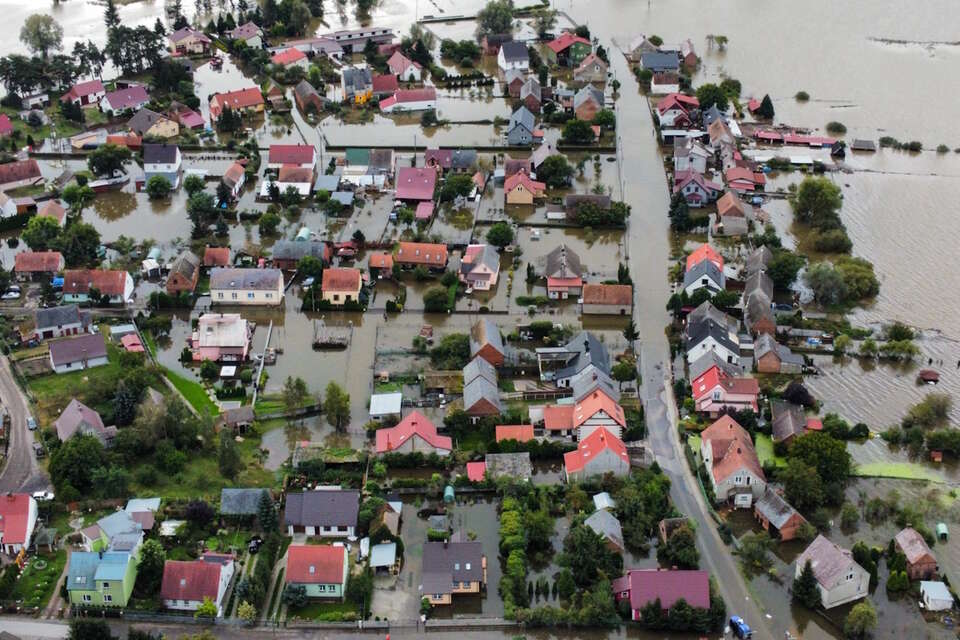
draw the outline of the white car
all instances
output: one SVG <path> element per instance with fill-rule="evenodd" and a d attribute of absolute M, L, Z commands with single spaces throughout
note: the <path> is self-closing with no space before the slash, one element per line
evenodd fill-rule
<path fill-rule="evenodd" d="M 5 300 L 13 300 L 21 298 L 21 292 L 18 290 L 7 290 L 0 298 L 0 299 Z"/>
<path fill-rule="evenodd" d="M 54 498 L 54 493 L 47 491 L 37 491 L 32 494 L 34 499 L 38 501 L 52 501 Z"/>

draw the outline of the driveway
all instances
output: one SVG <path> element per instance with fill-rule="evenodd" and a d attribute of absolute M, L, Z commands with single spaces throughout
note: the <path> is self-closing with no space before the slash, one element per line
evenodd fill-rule
<path fill-rule="evenodd" d="M 39 466 L 32 450 L 33 435 L 27 427 L 27 418 L 29 414 L 29 405 L 27 399 L 13 377 L 8 358 L 0 355 L 0 401 L 11 417 L 10 438 L 7 458 L 0 474 L 0 493 L 21 491 L 30 492 L 51 489 L 49 478 Z"/>

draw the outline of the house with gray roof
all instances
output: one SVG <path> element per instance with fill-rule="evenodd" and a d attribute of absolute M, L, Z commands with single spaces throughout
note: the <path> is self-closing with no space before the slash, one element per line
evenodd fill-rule
<path fill-rule="evenodd" d="M 805 434 L 807 421 L 803 407 L 790 402 L 778 400 L 771 400 L 772 432 L 772 438 L 775 443 L 783 442 L 789 443 L 793 438 Z"/>
<path fill-rule="evenodd" d="M 655 73 L 666 71 L 677 71 L 679 68 L 679 58 L 676 52 L 644 51 L 640 56 L 640 62 L 642 67 Z"/>
<path fill-rule="evenodd" d="M 868 595 L 870 578 L 869 573 L 853 559 L 852 552 L 839 546 L 820 534 L 796 559 L 795 568 L 795 578 L 799 578 L 808 560 L 816 578 L 821 597 L 822 607 L 828 609 L 858 600 Z"/>
<path fill-rule="evenodd" d="M 502 405 L 500 400 L 498 387 L 496 382 L 492 382 L 484 376 L 479 376 L 465 384 L 463 390 L 463 399 L 464 411 L 472 417 L 481 417 L 499 415 L 502 411 Z"/>
<path fill-rule="evenodd" d="M 90 326 L 90 312 L 81 310 L 74 304 L 44 308 L 39 308 L 34 311 L 35 339 L 42 340 L 77 335 L 81 333 L 88 333 Z"/>
<path fill-rule="evenodd" d="M 111 445 L 117 431 L 115 426 L 106 427 L 98 413 L 78 400 L 74 397 L 53 424 L 58 438 L 62 443 L 77 434 L 94 436 L 105 446 Z"/>
<path fill-rule="evenodd" d="M 744 309 L 744 325 L 753 336 L 763 333 L 776 334 L 776 319 L 772 307 L 774 285 L 771 278 L 763 270 L 752 273 L 746 280 L 742 298 Z"/>
<path fill-rule="evenodd" d="M 574 401 L 579 402 L 597 390 L 603 391 L 608 396 L 619 403 L 620 398 L 619 383 L 615 382 L 610 376 L 595 366 L 591 364 L 572 377 L 570 386 L 573 391 Z"/>
<path fill-rule="evenodd" d="M 688 326 L 685 345 L 687 353 L 687 360 L 689 364 L 709 353 L 715 353 L 721 360 L 738 366 L 740 362 L 740 348 L 739 337 L 735 331 L 731 331 L 728 325 L 720 323 L 713 319 L 705 319 L 700 322 Z"/>
<path fill-rule="evenodd" d="M 722 270 L 712 260 L 702 260 L 686 271 L 684 275 L 683 286 L 684 290 L 688 295 L 692 295 L 701 288 L 706 288 L 714 293 L 725 289 L 726 283 L 725 276 Z"/>
<path fill-rule="evenodd" d="M 454 595 L 480 594 L 487 581 L 486 558 L 483 553 L 482 542 L 455 541 L 453 542 L 427 542 L 423 544 L 421 593 L 435 606 L 452 604 Z"/>
<path fill-rule="evenodd" d="M 540 83 L 534 76 L 529 76 L 525 81 L 520 90 L 519 98 L 523 105 L 532 112 L 539 113 L 541 108 L 542 100 L 542 95 Z"/>
<path fill-rule="evenodd" d="M 778 493 L 768 486 L 763 494 L 754 504 L 754 515 L 764 529 L 773 535 L 777 535 L 781 541 L 788 541 L 795 538 L 799 528 L 806 520 Z"/>
<path fill-rule="evenodd" d="M 739 322 L 733 317 L 718 309 L 709 301 L 705 301 L 698 306 L 687 315 L 687 328 L 705 320 L 712 320 L 721 325 L 726 326 L 731 333 L 737 333 L 739 329 Z"/>
<path fill-rule="evenodd" d="M 614 552 L 619 553 L 623 551 L 624 545 L 622 529 L 620 521 L 609 511 L 605 509 L 599 509 L 585 520 L 584 524 L 603 538 L 609 548 Z"/>
<path fill-rule="evenodd" d="M 507 126 L 506 135 L 507 143 L 512 146 L 528 146 L 532 144 L 534 139 L 535 124 L 536 120 L 534 114 L 523 105 L 511 114 L 510 120 Z"/>
<path fill-rule="evenodd" d="M 593 85 L 585 85 L 574 94 L 573 101 L 573 110 L 579 120 L 591 121 L 598 111 L 604 108 L 604 93 Z"/>
<path fill-rule="evenodd" d="M 359 508 L 359 492 L 355 490 L 331 489 L 321 489 L 287 494 L 283 523 L 287 526 L 288 536 L 297 533 L 305 533 L 309 536 L 348 538 L 354 538 Z"/>
<path fill-rule="evenodd" d="M 718 108 L 715 103 L 702 112 L 701 116 L 704 128 L 716 121 L 724 118 L 723 113 Z"/>
<path fill-rule="evenodd" d="M 452 172 L 459 173 L 463 173 L 472 172 L 476 166 L 477 162 L 477 151 L 473 149 L 456 149 L 451 153 L 450 167 Z"/>
<path fill-rule="evenodd" d="M 524 71 L 529 70 L 529 55 L 527 45 L 522 42 L 514 41 L 506 41 L 501 44 L 498 54 L 498 65 L 502 72 L 506 72 L 512 69 Z"/>
<path fill-rule="evenodd" d="M 739 377 L 743 375 L 744 371 L 740 365 L 727 362 L 727 361 L 714 351 L 709 351 L 691 361 L 688 360 L 689 380 L 694 380 L 714 366 L 716 366 L 729 377 Z"/>
<path fill-rule="evenodd" d="M 759 271 L 765 271 L 768 265 L 773 258 L 772 251 L 766 245 L 762 245 L 751 252 L 746 259 L 746 271 L 749 276 Z"/>
<path fill-rule="evenodd" d="M 274 266 L 280 269 L 295 269 L 299 260 L 307 256 L 323 261 L 325 265 L 329 263 L 331 250 L 327 244 L 321 241 L 311 240 L 279 240 L 274 243 L 271 256 Z"/>
<path fill-rule="evenodd" d="M 373 82 L 372 70 L 368 67 L 343 67 L 341 72 L 342 76 L 341 84 L 345 100 L 354 101 L 357 97 L 367 95 L 372 92 Z"/>
<path fill-rule="evenodd" d="M 754 358 L 758 372 L 767 373 L 788 373 L 795 374 L 802 373 L 805 362 L 803 356 L 792 352 L 788 347 L 777 342 L 773 336 L 767 333 L 762 333 L 757 338 L 754 345 Z"/>
<path fill-rule="evenodd" d="M 546 257 L 546 265 L 544 274 L 548 279 L 552 278 L 565 279 L 581 278 L 583 271 L 583 266 L 579 255 L 571 248 L 564 244 L 560 244 L 548 253 Z"/>
<path fill-rule="evenodd" d="M 471 358 L 481 357 L 495 367 L 501 366 L 505 360 L 505 349 L 499 328 L 490 318 L 481 318 L 471 328 L 469 340 Z M 497 253 L 496 258 L 499 264 L 499 257 Z"/>
<path fill-rule="evenodd" d="M 595 335 L 587 331 L 582 331 L 570 339 L 566 344 L 558 347 L 543 347 L 536 350 L 541 381 L 548 382 L 552 381 L 559 387 L 569 388 L 575 375 L 592 365 L 604 373 L 609 375 L 610 371 L 609 356 L 603 344 Z"/>
<path fill-rule="evenodd" d="M 274 268 L 263 269 L 251 268 L 212 268 L 210 275 L 210 295 L 212 304 L 279 306 L 282 302 L 284 291 L 284 278 L 281 270 Z"/>
<path fill-rule="evenodd" d="M 254 517 L 258 515 L 260 503 L 264 495 L 269 496 L 269 491 L 264 488 L 223 488 L 221 491 L 220 508 L 221 515 L 228 516 Z"/>
<path fill-rule="evenodd" d="M 519 480 L 529 480 L 532 476 L 532 465 L 529 452 L 524 451 L 515 453 L 488 453 L 485 457 L 485 471 L 487 479 L 495 479 L 501 477 L 509 477 Z"/>

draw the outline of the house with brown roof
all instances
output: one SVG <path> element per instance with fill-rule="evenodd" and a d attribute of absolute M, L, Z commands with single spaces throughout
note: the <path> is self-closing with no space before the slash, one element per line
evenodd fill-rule
<path fill-rule="evenodd" d="M 41 278 L 48 280 L 54 275 L 64 269 L 65 263 L 62 254 L 57 251 L 45 251 L 39 252 L 25 251 L 15 255 L 14 274 L 21 280 Z"/>
<path fill-rule="evenodd" d="M 580 64 L 573 72 L 573 77 L 575 82 L 584 83 L 595 83 L 602 84 L 606 82 L 608 69 L 608 64 L 601 59 L 594 51 L 583 59 Z"/>
<path fill-rule="evenodd" d="M 176 137 L 179 133 L 179 126 L 178 122 L 169 117 L 144 107 L 139 110 L 126 124 L 130 130 L 143 138 L 171 138 Z"/>
<path fill-rule="evenodd" d="M 65 222 L 67 210 L 63 207 L 58 200 L 48 200 L 43 206 L 38 207 L 37 216 L 45 216 L 54 218 L 62 228 Z"/>
<path fill-rule="evenodd" d="M 732 500 L 736 507 L 750 507 L 754 500 L 763 494 L 766 488 L 766 479 L 761 465 L 748 432 L 728 415 L 724 415 L 704 430 L 701 434 L 701 458 L 707 470 L 717 502 L 727 502 Z"/>
<path fill-rule="evenodd" d="M 792 439 L 805 433 L 807 421 L 803 407 L 790 402 L 779 400 L 771 400 L 772 432 L 772 438 L 775 443 L 789 443 Z"/>
<path fill-rule="evenodd" d="M 911 527 L 906 527 L 897 534 L 894 539 L 896 549 L 905 555 L 907 566 L 907 574 L 910 580 L 930 580 L 938 573 L 939 569 L 937 561 L 926 542 L 921 534 Z"/>
<path fill-rule="evenodd" d="M 182 55 L 200 55 L 209 53 L 212 45 L 212 40 L 203 33 L 188 26 L 174 31 L 168 36 L 170 53 Z"/>
<path fill-rule="evenodd" d="M 659 601 L 662 612 L 666 612 L 681 599 L 693 608 L 710 609 L 710 596 L 709 575 L 706 571 L 693 570 L 635 569 L 627 571 L 622 577 L 613 580 L 611 587 L 617 602 L 625 601 L 629 603 L 632 621 L 642 620 L 642 612 L 649 604 Z"/>
<path fill-rule="evenodd" d="M 200 258 L 190 251 L 185 249 L 175 260 L 172 264 L 166 284 L 166 289 L 169 294 L 176 295 L 182 292 L 187 292 L 191 293 L 195 290 L 199 277 L 201 263 Z"/>
<path fill-rule="evenodd" d="M 64 303 L 83 303 L 89 301 L 89 295 L 91 290 L 98 292 L 102 299 L 106 298 L 112 304 L 125 304 L 132 301 L 134 288 L 133 279 L 127 271 L 115 270 L 97 270 L 81 269 L 64 271 L 63 298 Z"/>
<path fill-rule="evenodd" d="M 495 367 L 503 366 L 505 358 L 505 350 L 498 326 L 490 319 L 484 318 L 479 320 L 471 327 L 470 336 L 470 357 L 474 358 L 479 356 Z"/>
<path fill-rule="evenodd" d="M 712 366 L 692 381 L 692 389 L 697 411 L 715 418 L 725 411 L 730 410 L 751 410 L 756 413 L 759 409 L 757 400 L 760 390 L 757 379 L 728 375 L 723 368 Z"/>
<path fill-rule="evenodd" d="M 29 159 L 0 164 L 0 191 L 5 191 L 24 186 L 30 186 L 43 182 L 43 178 L 39 165 L 35 159 Z"/>
<path fill-rule="evenodd" d="M 245 167 L 238 162 L 234 162 L 225 172 L 221 179 L 222 183 L 229 189 L 231 198 L 235 200 L 239 198 L 241 192 L 246 180 Z"/>
<path fill-rule="evenodd" d="M 632 311 L 632 286 L 624 284 L 583 284 L 581 298 L 581 313 L 585 315 L 630 315 Z"/>
<path fill-rule="evenodd" d="M 233 555 L 208 553 L 193 561 L 181 561 L 167 560 L 164 565 L 160 594 L 161 599 L 165 608 L 183 611 L 197 611 L 207 598 L 217 607 L 217 617 L 223 617 L 226 596 L 233 577 L 235 565 Z"/>
<path fill-rule="evenodd" d="M 610 473 L 616 476 L 624 476 L 630 473 L 630 459 L 624 444 L 620 439 L 604 428 L 597 428 L 588 437 L 578 442 L 576 450 L 564 454 L 564 477 L 567 483 L 574 483 L 591 477 L 600 476 Z"/>
<path fill-rule="evenodd" d="M 781 495 L 768 486 L 761 497 L 754 503 L 754 516 L 765 531 L 785 542 L 794 539 L 797 535 L 799 527 L 806 521 Z"/>
<path fill-rule="evenodd" d="M 74 398 L 61 413 L 53 425 L 59 440 L 65 442 L 76 434 L 95 436 L 104 445 L 110 444 L 117 432 L 116 427 L 109 427 L 105 426 L 99 413 Z"/>
<path fill-rule="evenodd" d="M 230 255 L 231 251 L 229 247 L 216 247 L 206 246 L 203 258 L 203 265 L 205 268 L 216 267 L 227 267 L 230 263 Z"/>
<path fill-rule="evenodd" d="M 327 101 L 325 97 L 321 96 L 311 84 L 307 80 L 303 80 L 294 87 L 294 99 L 297 106 L 300 111 L 305 114 L 309 113 L 311 110 L 317 113 L 322 112 L 326 106 Z"/>
<path fill-rule="evenodd" d="M 788 347 L 777 342 L 775 338 L 769 333 L 761 333 L 756 339 L 754 347 L 754 359 L 757 371 L 763 373 L 786 373 L 797 374 L 802 372 L 805 362 L 803 356 L 792 352 Z"/>
<path fill-rule="evenodd" d="M 61 102 L 71 102 L 80 106 L 83 106 L 100 103 L 98 101 L 106 95 L 106 90 L 101 80 L 97 79 L 78 83 L 74 85 L 60 98 Z"/>
<path fill-rule="evenodd" d="M 828 609 L 855 601 L 867 596 L 869 591 L 870 574 L 854 560 L 851 552 L 835 544 L 820 534 L 796 559 L 795 568 L 795 578 L 799 578 L 808 560 L 817 581 L 823 608 Z"/>
<path fill-rule="evenodd" d="M 394 258 L 395 263 L 406 269 L 422 266 L 432 270 L 441 271 L 446 269 L 448 257 L 448 250 L 445 244 L 410 242 L 400 242 Z"/>
<path fill-rule="evenodd" d="M 329 267 L 322 272 L 322 299 L 333 305 L 341 306 L 349 302 L 358 302 L 362 284 L 362 278 L 359 268 Z"/>
<path fill-rule="evenodd" d="M 106 345 L 102 335 L 98 333 L 56 340 L 49 343 L 49 355 L 51 366 L 55 373 L 67 373 L 91 368 L 108 364 Z"/>

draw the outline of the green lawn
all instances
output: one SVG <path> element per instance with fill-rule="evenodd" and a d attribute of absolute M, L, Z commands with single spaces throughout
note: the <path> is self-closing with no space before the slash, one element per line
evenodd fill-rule
<path fill-rule="evenodd" d="M 352 603 L 346 602 L 310 602 L 303 607 L 294 609 L 292 608 L 288 609 L 287 619 L 297 618 L 309 620 L 341 620 L 345 614 L 357 613 L 356 607 Z"/>
<path fill-rule="evenodd" d="M 51 555 L 43 554 L 32 557 L 29 563 L 22 573 L 11 594 L 10 599 L 21 601 L 24 607 L 45 607 L 49 601 L 66 563 L 66 550 L 60 550 Z M 37 566 L 45 565 L 42 569 Z"/>
<path fill-rule="evenodd" d="M 216 416 L 220 413 L 219 409 L 215 403 L 209 398 L 205 389 L 200 383 L 186 378 L 168 369 L 164 373 L 174 386 L 200 414 L 207 413 L 212 416 Z"/>
<path fill-rule="evenodd" d="M 924 480 L 939 483 L 944 481 L 942 477 L 922 465 L 908 462 L 879 462 L 859 465 L 854 467 L 853 475 L 861 477 L 872 477 L 915 480 Z"/>
<path fill-rule="evenodd" d="M 758 433 L 756 435 L 755 446 L 758 457 L 762 465 L 769 463 L 773 464 L 777 467 L 785 467 L 787 463 L 786 459 L 781 456 L 776 456 L 774 452 L 774 445 L 770 436 L 766 434 Z"/>

